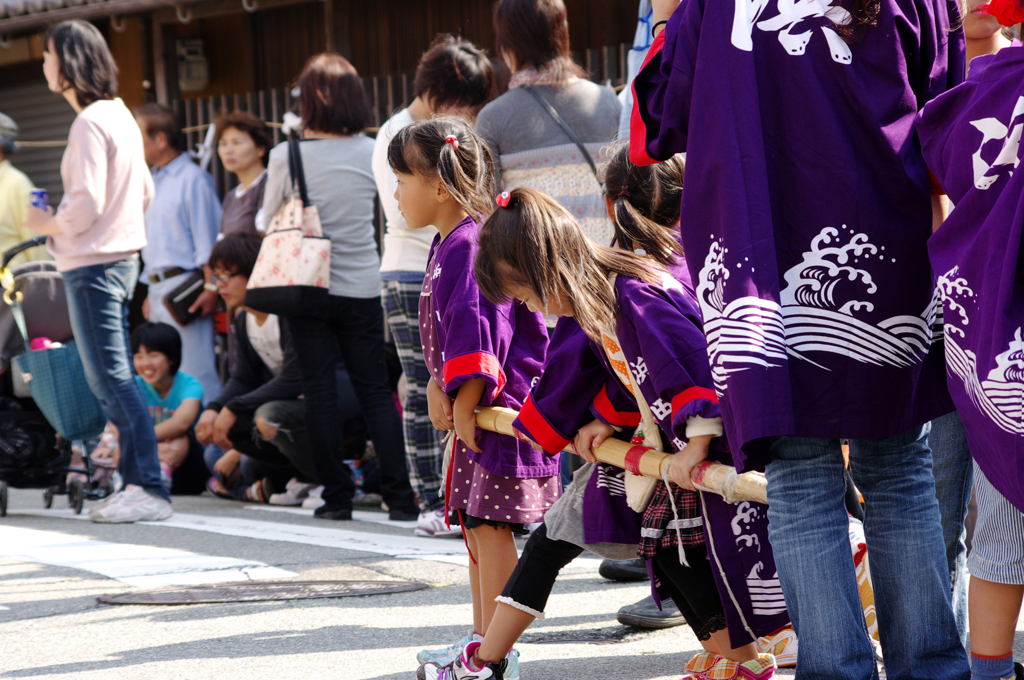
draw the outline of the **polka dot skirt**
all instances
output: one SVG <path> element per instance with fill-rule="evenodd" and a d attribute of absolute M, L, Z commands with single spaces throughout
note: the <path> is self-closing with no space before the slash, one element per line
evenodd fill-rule
<path fill-rule="evenodd" d="M 456 443 L 451 465 L 452 482 L 449 507 L 453 509 L 464 509 L 468 515 L 488 520 L 523 524 L 542 521 L 544 514 L 560 496 L 560 483 L 557 476 L 537 478 L 518 478 L 495 475 L 468 459 L 469 451 L 460 443 Z"/>

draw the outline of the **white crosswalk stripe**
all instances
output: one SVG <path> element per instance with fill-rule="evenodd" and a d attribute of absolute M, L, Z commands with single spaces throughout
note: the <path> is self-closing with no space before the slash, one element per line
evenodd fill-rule
<path fill-rule="evenodd" d="M 182 513 L 175 513 L 168 521 L 139 523 L 149 526 L 183 529 L 254 539 L 295 543 L 379 554 L 397 558 L 422 559 L 468 566 L 468 556 L 462 541 L 356 531 L 346 529 L 264 521 L 255 519 Z M 88 521 L 85 515 L 76 515 L 69 509 L 20 509 L 9 511 L 13 515 L 31 515 Z M 601 561 L 595 558 L 579 557 L 566 568 L 597 568 Z"/>
<path fill-rule="evenodd" d="M 99 574 L 134 586 L 149 588 L 262 579 L 285 578 L 296 575 L 293 572 L 269 566 L 261 562 L 199 554 L 187 551 L 141 545 L 96 540 L 59 532 L 4 526 L 0 526 L 0 556 L 40 563 L 79 569 Z"/>

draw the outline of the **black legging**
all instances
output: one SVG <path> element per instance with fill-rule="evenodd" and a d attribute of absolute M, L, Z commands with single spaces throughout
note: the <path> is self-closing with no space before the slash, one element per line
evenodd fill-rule
<path fill-rule="evenodd" d="M 502 592 L 502 597 L 510 599 L 517 604 L 527 608 L 535 615 L 542 614 L 560 570 L 585 551 L 580 547 L 566 541 L 554 540 L 547 537 L 546 524 L 542 524 L 533 533 L 528 541 L 513 573 L 507 582 Z"/>

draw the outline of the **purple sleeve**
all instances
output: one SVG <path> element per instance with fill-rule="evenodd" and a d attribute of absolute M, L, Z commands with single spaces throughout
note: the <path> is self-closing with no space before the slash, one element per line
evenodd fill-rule
<path fill-rule="evenodd" d="M 606 372 L 607 381 L 595 397 L 590 408 L 591 414 L 597 419 L 613 427 L 626 429 L 635 428 L 640 424 L 640 415 L 636 401 L 617 378 L 613 376 L 608 377 Z"/>
<path fill-rule="evenodd" d="M 631 120 L 630 143 L 630 158 L 635 164 L 642 165 L 665 160 L 677 153 L 686 152 L 691 100 L 693 93 L 693 77 L 703 9 L 701 0 L 683 0 L 664 29 L 653 42 L 646 61 L 633 82 L 634 110 Z"/>
<path fill-rule="evenodd" d="M 501 392 L 507 381 L 503 368 L 509 342 L 515 332 L 514 315 L 510 304 L 496 305 L 483 296 L 473 275 L 474 248 L 468 238 L 450 243 L 444 258 L 442 272 L 433 292 L 436 310 L 441 310 L 437 320 L 443 331 L 444 342 L 441 348 L 445 391 L 454 399 L 460 387 L 469 380 L 481 378 L 489 385 L 481 401 L 481 405 L 490 405 Z"/>
<path fill-rule="evenodd" d="M 592 349 L 590 340 L 576 322 L 568 317 L 563 317 L 556 325 L 549 346 L 543 371 L 522 408 L 514 426 L 543 448 L 549 455 L 563 450 L 580 428 L 591 420 L 589 406 L 607 379 L 607 373 Z"/>
<path fill-rule="evenodd" d="M 907 65 L 907 80 L 916 95 L 919 109 L 936 97 L 964 81 L 966 66 L 966 47 L 961 15 L 956 2 L 946 2 L 931 0 L 896 0 L 894 10 L 897 14 L 896 25 L 903 48 Z"/>
<path fill-rule="evenodd" d="M 630 332 L 635 333 L 640 353 L 658 399 L 649 405 L 664 429 L 677 440 L 686 441 L 687 423 L 694 418 L 709 420 L 721 418 L 718 397 L 713 385 L 705 338 L 696 304 L 681 290 L 667 290 L 648 284 L 637 285 L 632 283 L 627 288 L 620 288 L 620 329 L 626 323 Z"/>

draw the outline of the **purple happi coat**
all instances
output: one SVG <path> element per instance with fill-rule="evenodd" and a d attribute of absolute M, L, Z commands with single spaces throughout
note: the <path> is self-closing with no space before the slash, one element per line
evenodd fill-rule
<path fill-rule="evenodd" d="M 473 274 L 473 263 L 478 251 L 479 223 L 467 217 L 442 241 L 439 234 L 432 244 L 419 305 L 419 318 L 425 360 L 434 380 L 454 399 L 460 386 L 470 379 L 481 378 L 488 384 L 480 404 L 520 409 L 529 392 L 531 383 L 538 379 L 544 361 L 548 339 L 542 316 L 518 302 L 495 305 L 481 293 Z M 558 473 L 558 458 L 538 451 L 516 438 L 484 431 L 477 442 L 482 453 L 469 452 L 470 459 L 495 475 L 520 478 L 547 477 Z"/>
<path fill-rule="evenodd" d="M 926 245 L 931 229 L 928 171 L 912 134 L 917 109 L 962 79 L 964 42 L 955 3 L 936 0 L 880 0 L 877 21 L 860 40 L 844 41 L 835 28 L 849 16 L 839 3 L 826 0 L 684 0 L 650 49 L 648 60 L 635 80 L 630 159 L 639 165 L 687 152 L 681 220 L 682 238 L 701 309 L 714 381 L 737 470 L 764 468 L 768 458 L 759 438 L 774 436 L 881 438 L 893 436 L 953 409 L 944 383 L 939 298 L 932 280 Z"/>
<path fill-rule="evenodd" d="M 622 385 L 610 377 L 596 353 L 601 351 L 571 317 L 562 317 L 553 332 L 544 369 L 540 379 L 534 386 L 514 424 L 516 428 L 552 454 L 562 451 L 571 441 L 579 429 L 596 418 L 614 426 L 630 437 L 641 420 L 635 402 Z M 599 462 L 583 494 L 583 539 L 585 544 L 609 543 L 636 544 L 640 536 L 640 516 L 627 506 L 623 484 L 624 470 Z"/>
<path fill-rule="evenodd" d="M 948 384 L 967 431 L 971 452 L 987 478 L 1018 510 L 1024 512 L 1024 351 L 1024 249 L 1024 179 L 1022 133 L 1024 129 L 1024 47 L 1008 47 L 991 56 L 973 59 L 967 82 L 926 105 L 916 125 L 927 162 L 955 205 L 950 217 L 929 241 L 929 252 L 943 295 Z"/>
<path fill-rule="evenodd" d="M 673 452 L 682 449 L 689 436 L 706 433 L 710 421 L 721 416 L 708 358 L 700 312 L 692 293 L 667 278 L 661 287 L 621 276 L 616 281 L 619 315 L 615 333 L 640 389 Z M 731 504 L 713 493 L 700 493 L 704 535 L 733 645 L 738 646 L 775 631 L 789 622 L 768 536 L 767 507 L 761 504 L 746 502 Z M 709 460 L 730 464 L 731 457 L 724 437 L 716 437 L 709 448 Z M 616 374 L 603 350 L 598 354 L 610 377 Z"/>

